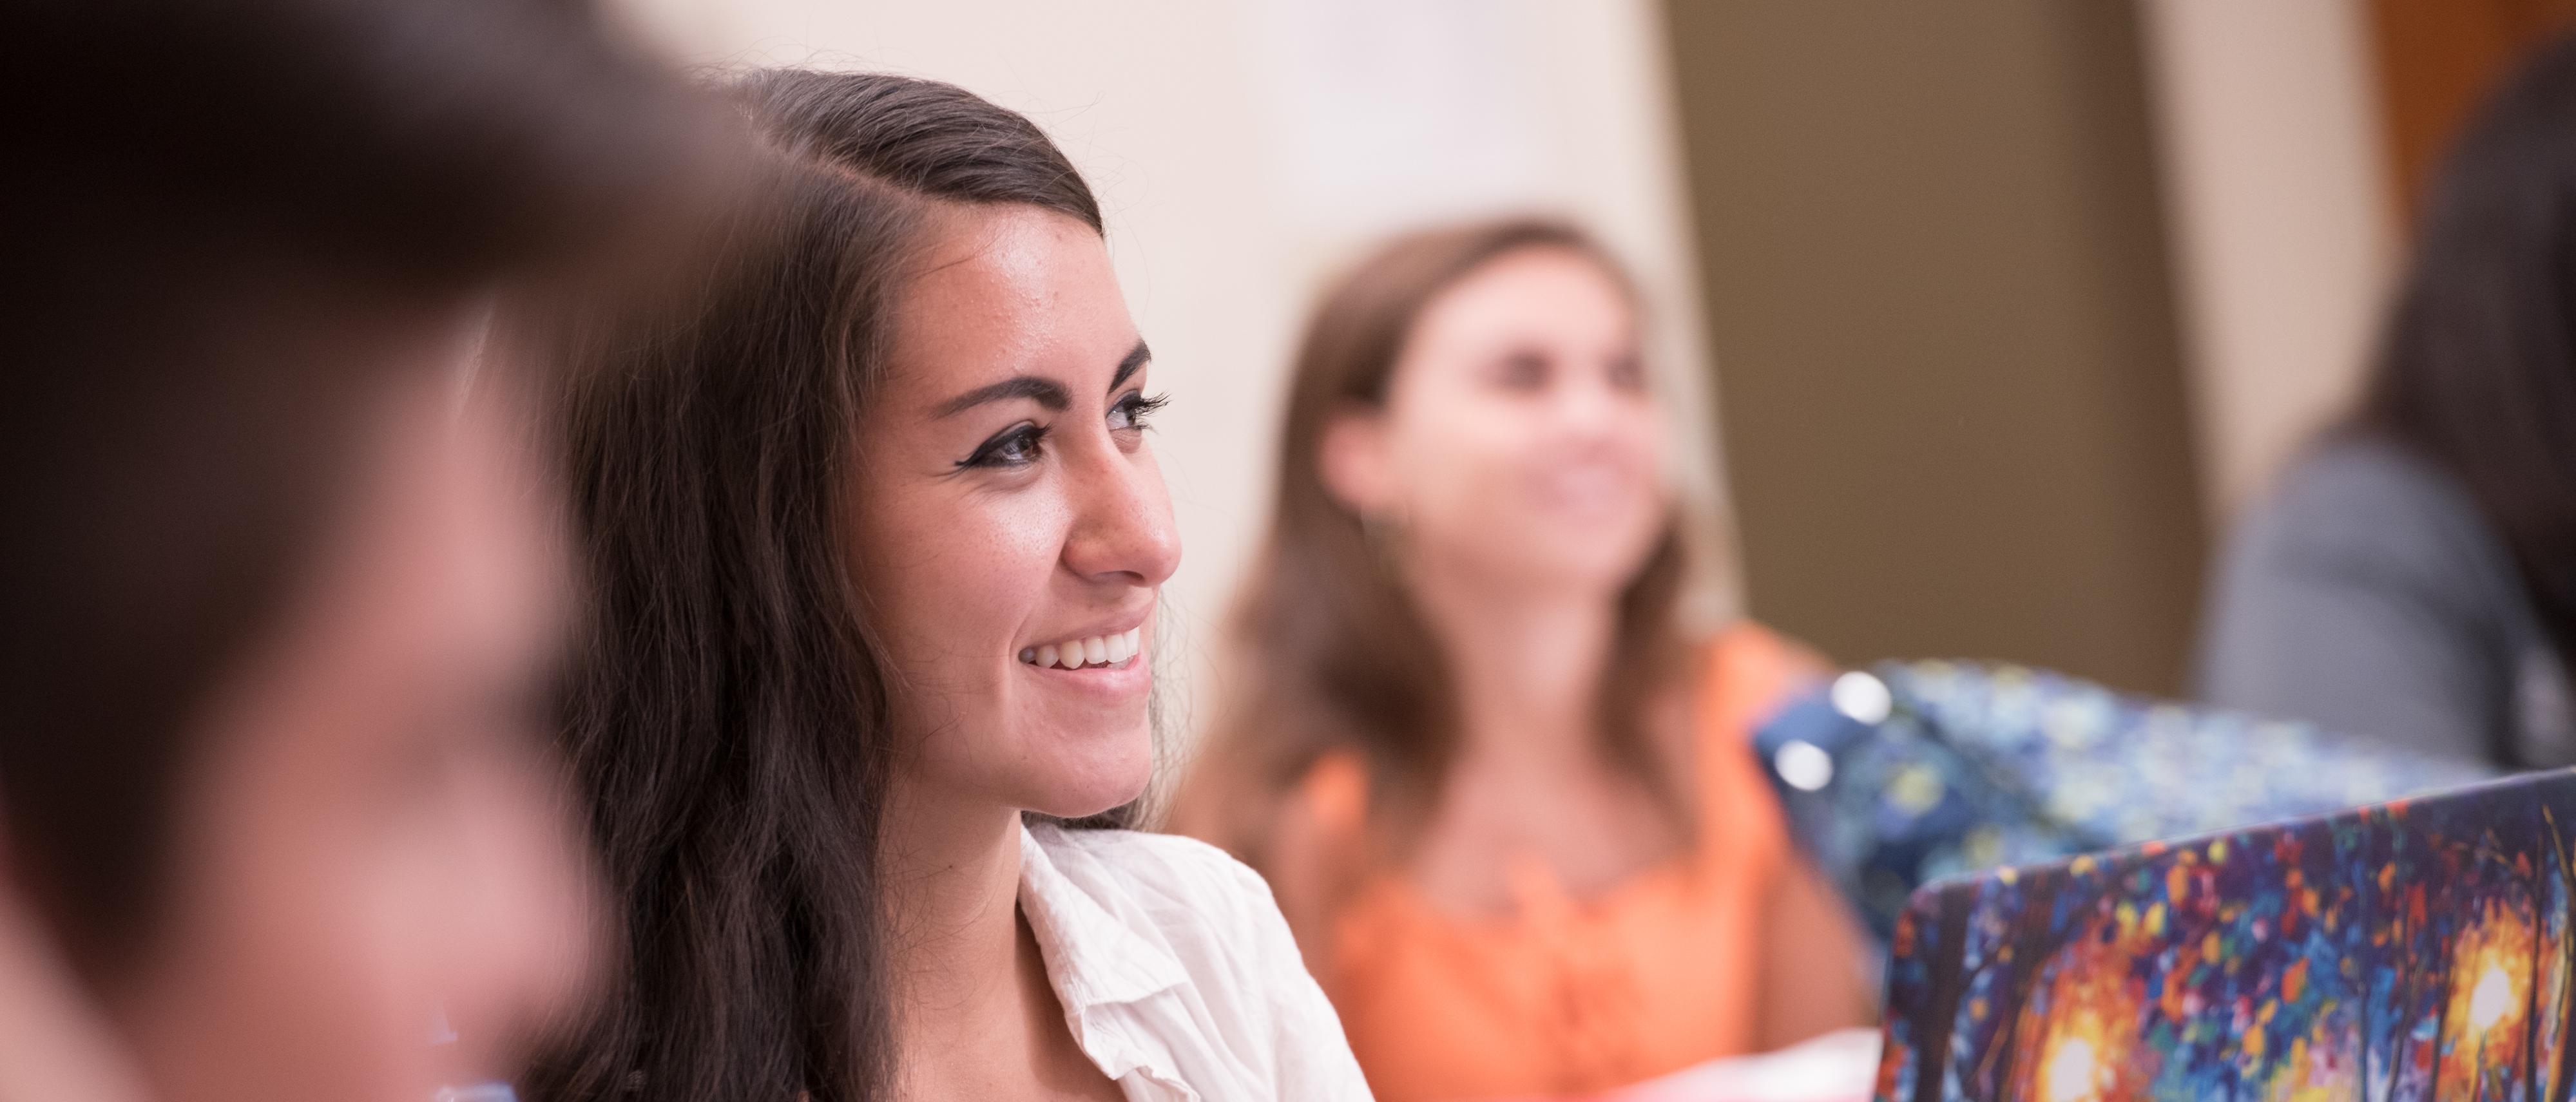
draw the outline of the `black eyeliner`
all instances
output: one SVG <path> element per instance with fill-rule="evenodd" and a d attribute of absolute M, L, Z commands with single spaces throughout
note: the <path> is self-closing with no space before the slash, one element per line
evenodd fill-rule
<path fill-rule="evenodd" d="M 1043 440 L 1048 431 L 1046 427 L 1032 422 L 1022 422 L 990 437 L 976 448 L 969 456 L 954 465 L 959 470 L 1020 464 L 1014 462 L 1008 463 L 995 460 L 996 452 L 1017 442 L 1024 442 L 1033 449 Z"/>

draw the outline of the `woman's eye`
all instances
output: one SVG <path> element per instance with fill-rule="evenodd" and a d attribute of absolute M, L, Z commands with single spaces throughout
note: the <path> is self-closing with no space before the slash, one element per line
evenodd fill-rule
<path fill-rule="evenodd" d="M 1642 363 L 1635 356 L 1622 356 L 1613 361 L 1608 372 L 1609 383 L 1616 389 L 1628 393 L 1640 393 L 1645 390 L 1647 381 Z"/>
<path fill-rule="evenodd" d="M 1544 356 L 1529 352 L 1521 352 L 1505 356 L 1495 367 L 1493 376 L 1498 385 L 1506 389 L 1518 391 L 1534 391 L 1544 389 L 1548 380 L 1549 366 Z"/>
<path fill-rule="evenodd" d="M 1025 466 L 1036 461 L 1042 455 L 1041 444 L 1046 432 L 1043 427 L 1033 424 L 1023 423 L 990 438 L 968 457 L 957 464 L 958 468 L 1005 468 Z"/>
<path fill-rule="evenodd" d="M 1140 392 L 1134 392 L 1125 396 L 1112 406 L 1108 416 L 1108 427 L 1113 431 L 1135 430 L 1144 428 L 1151 415 L 1168 404 L 1168 396 L 1147 397 Z"/>

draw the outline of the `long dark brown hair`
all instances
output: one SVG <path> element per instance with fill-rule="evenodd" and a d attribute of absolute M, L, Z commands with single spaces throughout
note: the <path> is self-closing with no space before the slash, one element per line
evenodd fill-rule
<path fill-rule="evenodd" d="M 2562 663 L 2576 663 L 2576 39 L 2563 39 L 2549 47 L 2501 89 L 2451 151 L 2431 192 L 2368 390 L 2353 427 L 2395 441 L 2456 477 L 2507 547 Z"/>
<path fill-rule="evenodd" d="M 1446 657 L 1367 523 L 1326 488 L 1320 469 L 1321 442 L 1332 419 L 1354 409 L 1381 409 L 1409 337 L 1425 309 L 1468 275 L 1506 255 L 1537 249 L 1565 250 L 1588 258 L 1635 297 L 1625 270 L 1586 233 L 1556 220 L 1514 218 L 1416 233 L 1385 244 L 1329 288 L 1308 323 L 1294 366 L 1269 530 L 1233 616 L 1231 688 L 1182 810 L 1192 830 L 1209 835 L 1257 867 L 1265 863 L 1262 822 L 1278 795 L 1329 750 L 1356 750 L 1372 775 L 1371 795 L 1400 836 L 1432 807 L 1457 748 L 1457 705 Z M 1595 719 L 1605 755 L 1686 816 L 1688 799 L 1671 781 L 1670 756 L 1652 737 L 1645 711 L 1679 673 L 1676 611 L 1686 563 L 1678 526 L 1669 522 L 1645 564 L 1620 595 L 1613 650 L 1596 694 Z"/>
<path fill-rule="evenodd" d="M 1101 227 L 1098 205 L 1070 163 L 1030 121 L 949 85 L 893 76 L 777 70 L 740 79 L 733 92 L 780 161 L 762 202 L 744 214 L 684 301 L 607 318 L 554 319 L 544 344 L 570 364 L 557 426 L 595 596 L 568 696 L 564 735 L 621 911 L 625 946 L 605 1008 L 528 1085 L 530 1098 L 851 1102 L 887 1096 L 894 1063 L 877 841 L 894 746 L 881 648 L 872 638 L 846 540 L 854 452 L 885 369 L 890 311 L 939 205 L 1027 204 Z"/>

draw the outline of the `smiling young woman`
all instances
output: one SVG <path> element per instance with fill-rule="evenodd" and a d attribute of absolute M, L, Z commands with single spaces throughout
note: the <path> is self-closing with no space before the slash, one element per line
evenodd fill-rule
<path fill-rule="evenodd" d="M 1180 825 L 1244 855 L 1269 874 L 1380 1098 L 1410 1100 L 1588 1095 L 1868 1020 L 1856 934 L 1827 889 L 1796 854 L 1748 749 L 1750 729 L 1823 668 L 1801 649 L 1747 622 L 1691 646 L 1674 614 L 1684 566 L 1660 403 L 1642 359 L 1636 290 L 1609 253 L 1572 225 L 1510 218 L 1418 232 L 1388 242 L 1332 287 L 1312 317 L 1292 377 L 1270 533 L 1237 612 L 1238 690 L 1181 799 Z"/>
<path fill-rule="evenodd" d="M 1180 554 L 1146 429 L 1152 364 L 1110 269 L 1097 203 L 1063 155 L 1028 121 L 947 85 L 882 75 L 773 71 L 740 82 L 735 93 L 779 162 L 765 202 L 741 214 L 728 259 L 699 274 L 690 309 L 544 325 L 571 363 L 560 427 L 597 600 L 569 698 L 568 743 L 628 926 L 624 962 L 606 1013 L 532 1085 L 537 1099 L 1043 1098 L 1364 1099 L 1358 1067 L 1263 884 L 1243 867 L 1198 842 L 1118 830 L 1155 765 L 1149 714 L 1157 594 Z"/>

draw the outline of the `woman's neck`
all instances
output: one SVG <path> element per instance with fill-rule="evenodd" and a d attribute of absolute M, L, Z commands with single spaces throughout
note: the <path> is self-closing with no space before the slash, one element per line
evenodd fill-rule
<path fill-rule="evenodd" d="M 997 1022 L 1015 1015 L 1021 1002 L 1022 942 L 1017 915 L 1017 894 L 1021 871 L 1020 820 L 1017 810 L 964 798 L 920 784 L 897 783 L 890 794 L 883 830 L 881 875 L 885 890 L 889 991 L 895 1010 L 898 1051 L 907 1069 L 925 1059 L 959 1051 L 959 1040 L 986 1036 Z"/>
<path fill-rule="evenodd" d="M 1553 769 L 1588 766 L 1598 761 L 1595 701 L 1617 628 L 1616 593 L 1489 582 L 1462 570 L 1415 570 L 1414 601 L 1447 659 L 1458 710 L 1460 763 L 1506 768 Z"/>
<path fill-rule="evenodd" d="M 888 805 L 883 866 L 887 886 L 889 986 L 895 1012 L 898 1098 L 1116 1098 L 1119 1090 L 1077 1045 L 1048 976 L 1039 946 L 1017 903 L 1021 868 L 1020 812 L 963 793 L 898 782 Z"/>

